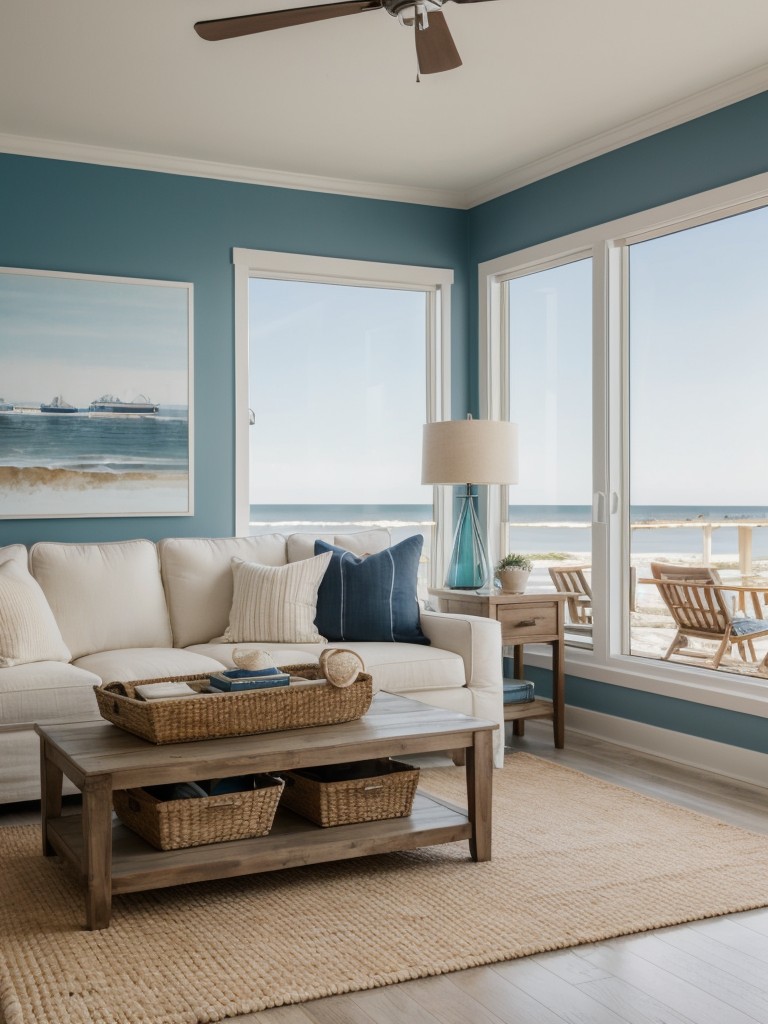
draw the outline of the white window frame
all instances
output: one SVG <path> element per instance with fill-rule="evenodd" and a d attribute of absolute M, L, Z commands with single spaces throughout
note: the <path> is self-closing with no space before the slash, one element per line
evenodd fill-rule
<path fill-rule="evenodd" d="M 451 411 L 451 295 L 454 273 L 451 269 L 376 262 L 273 251 L 232 248 L 235 284 L 235 533 L 241 537 L 249 531 L 249 303 L 248 286 L 250 278 L 260 278 L 426 292 L 426 379 L 425 422 L 449 419 Z M 450 553 L 451 509 L 451 489 L 434 487 L 433 492 L 434 519 L 432 570 L 435 579 L 441 578 Z M 414 439 L 414 444 L 422 444 L 419 437 Z"/>
<path fill-rule="evenodd" d="M 621 511 L 628 497 L 628 333 L 626 293 L 628 245 L 768 205 L 768 174 L 763 174 L 622 218 L 482 263 L 478 267 L 481 415 L 499 419 L 509 416 L 509 369 L 504 336 L 503 281 L 591 255 L 593 262 L 593 481 L 592 580 L 594 621 L 592 650 L 566 647 L 567 672 L 573 676 L 768 718 L 768 690 L 764 682 L 724 671 L 704 672 L 697 667 L 658 661 L 620 652 L 627 648 L 628 630 L 629 530 Z M 508 489 L 503 487 L 498 506 L 488 509 L 489 536 L 497 536 L 506 550 Z M 550 655 L 542 651 L 531 654 L 529 662 L 548 668 Z"/>

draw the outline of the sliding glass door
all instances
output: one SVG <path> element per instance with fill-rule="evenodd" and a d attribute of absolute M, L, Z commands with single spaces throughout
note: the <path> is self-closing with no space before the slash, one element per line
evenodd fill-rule
<path fill-rule="evenodd" d="M 631 654 L 664 659 L 680 624 L 657 584 L 642 582 L 672 567 L 709 568 L 712 576 L 735 588 L 721 591 L 728 611 L 740 618 L 763 618 L 768 585 L 768 494 L 766 490 L 765 391 L 768 375 L 768 287 L 768 209 L 758 209 L 628 246 L 629 345 L 629 488 L 630 556 L 639 581 L 631 623 Z M 700 655 L 705 664 L 713 643 L 685 634 L 674 655 L 676 661 L 691 661 Z M 760 673 L 760 658 L 742 656 L 737 647 L 721 664 L 740 673 Z M 758 649 L 764 653 L 765 640 L 757 640 Z"/>
<path fill-rule="evenodd" d="M 595 681 L 764 716 L 768 670 L 768 495 L 764 397 L 768 375 L 768 174 L 493 259 L 480 266 L 481 404 L 490 416 L 505 416 L 520 424 L 520 483 L 510 488 L 504 545 L 535 558 L 534 587 L 561 589 L 575 595 L 566 629 L 570 673 Z"/>

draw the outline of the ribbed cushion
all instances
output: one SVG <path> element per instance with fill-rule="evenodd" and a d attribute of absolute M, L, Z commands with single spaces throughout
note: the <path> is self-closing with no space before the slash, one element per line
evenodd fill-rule
<path fill-rule="evenodd" d="M 323 641 L 314 624 L 318 589 L 331 558 L 331 552 L 282 566 L 266 566 L 237 559 L 231 560 L 234 583 L 233 600 L 229 623 L 224 638 L 230 642 L 312 643 Z"/>
<path fill-rule="evenodd" d="M 9 667 L 44 661 L 70 662 L 70 652 L 64 642 L 53 614 L 40 587 L 25 567 L 14 559 L 0 563 L 0 667 Z"/>
<path fill-rule="evenodd" d="M 16 562 L 26 569 L 28 566 L 28 552 L 26 547 L 21 544 L 11 544 L 11 545 L 0 547 L 0 564 L 10 560 Z"/>

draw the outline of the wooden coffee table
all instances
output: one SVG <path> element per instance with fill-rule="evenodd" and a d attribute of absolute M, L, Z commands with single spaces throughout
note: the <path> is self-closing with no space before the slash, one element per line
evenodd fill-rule
<path fill-rule="evenodd" d="M 156 746 L 105 722 L 36 726 L 41 742 L 41 790 L 44 855 L 58 854 L 73 863 L 86 884 L 86 925 L 91 930 L 109 927 L 112 895 L 419 847 L 467 839 L 472 860 L 483 861 L 491 857 L 492 737 L 496 724 L 387 693 L 377 693 L 367 714 L 357 721 L 297 730 Z M 157 850 L 112 818 L 112 790 L 159 784 L 296 768 L 445 750 L 466 749 L 467 809 L 417 791 L 410 817 L 322 828 L 280 808 L 268 836 L 164 852 Z M 82 791 L 82 814 L 61 815 L 63 774 Z"/>

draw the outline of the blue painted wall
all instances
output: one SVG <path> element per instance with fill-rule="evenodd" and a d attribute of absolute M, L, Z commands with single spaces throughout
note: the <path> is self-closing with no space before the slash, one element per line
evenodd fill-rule
<path fill-rule="evenodd" d="M 471 308 L 477 308 L 477 264 L 554 238 L 768 171 L 768 93 L 764 93 L 586 162 L 470 210 Z M 569 677 L 566 701 L 574 705 L 768 754 L 766 719 L 590 680 Z M 530 669 L 529 674 L 543 695 L 551 693 L 549 673 Z M 472 351 L 477 351 L 477 318 L 470 326 Z M 470 377 L 473 402 L 477 402 L 477 376 Z"/>
<path fill-rule="evenodd" d="M 233 402 L 234 359 L 233 246 L 449 268 L 455 271 L 452 311 L 454 345 L 453 388 L 455 414 L 463 415 L 468 391 L 467 214 L 462 211 L 26 157 L 0 155 L 0 266 L 193 282 L 195 310 L 195 515 L 191 517 L 103 518 L 0 521 L 0 544 L 41 540 L 86 541 L 144 537 L 226 535 L 234 532 L 234 443 L 232 418 L 226 412 Z"/>

